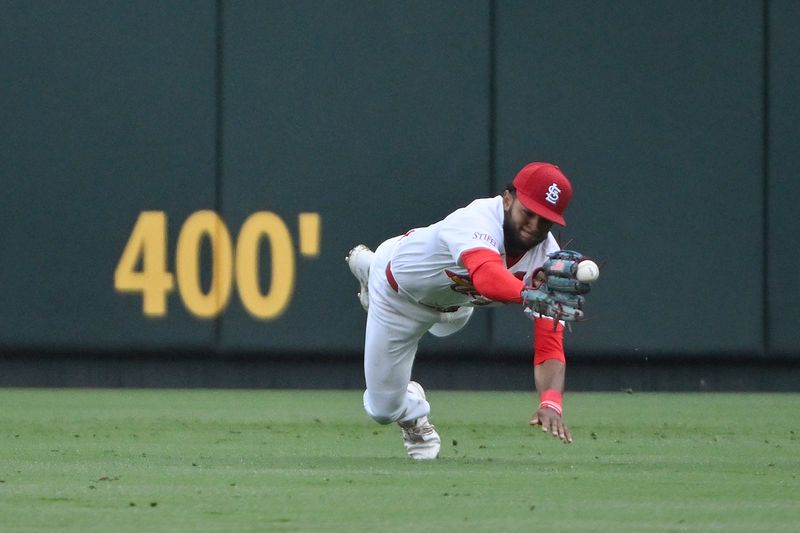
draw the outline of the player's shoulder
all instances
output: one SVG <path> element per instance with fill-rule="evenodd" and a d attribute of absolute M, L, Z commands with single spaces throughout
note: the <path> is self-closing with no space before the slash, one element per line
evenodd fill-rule
<path fill-rule="evenodd" d="M 469 217 L 484 216 L 492 218 L 502 217 L 502 196 L 498 196 L 490 198 L 480 198 L 474 200 L 465 206 L 454 211 L 450 216 L 459 217 Z"/>
<path fill-rule="evenodd" d="M 487 233 L 498 234 L 502 232 L 503 211 L 501 197 L 495 198 L 483 198 L 474 200 L 467 205 L 454 211 L 441 222 L 440 228 L 460 231 L 477 231 Z"/>
<path fill-rule="evenodd" d="M 557 240 L 552 233 L 553 232 L 548 232 L 547 238 L 542 243 L 544 250 L 545 255 L 551 253 L 561 250 L 561 246 L 559 244 Z"/>
<path fill-rule="evenodd" d="M 495 209 L 499 206 L 502 206 L 502 196 L 498 195 L 493 197 L 481 198 L 476 199 L 471 202 L 465 207 L 469 208 L 472 207 L 478 209 Z"/>

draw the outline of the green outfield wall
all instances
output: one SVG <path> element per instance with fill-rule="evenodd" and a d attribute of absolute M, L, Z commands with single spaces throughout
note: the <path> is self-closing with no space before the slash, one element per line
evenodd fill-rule
<path fill-rule="evenodd" d="M 800 112 L 800 3 L 791 1 L 374 1 L 1 1 L 0 172 L 5 194 L 0 197 L 0 353 L 73 354 L 87 349 L 100 358 L 121 354 L 204 353 L 218 358 L 308 356 L 322 362 L 359 356 L 365 319 L 343 256 L 354 243 L 376 245 L 383 239 L 435 221 L 474 198 L 498 194 L 523 164 L 534 159 L 559 163 L 576 190 L 560 240 L 606 264 L 589 301 L 589 320 L 567 336 L 567 348 L 579 361 L 614 360 L 618 357 L 780 359 L 800 357 L 800 285 L 797 281 Z M 533 327 L 517 308 L 478 312 L 467 329 L 451 339 L 424 339 L 422 350 L 434 354 L 469 353 L 480 358 L 529 358 Z"/>

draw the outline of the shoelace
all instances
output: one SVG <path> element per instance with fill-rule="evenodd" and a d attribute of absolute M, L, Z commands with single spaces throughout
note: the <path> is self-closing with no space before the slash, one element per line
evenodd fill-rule
<path fill-rule="evenodd" d="M 435 428 L 432 424 L 428 423 L 420 426 L 402 427 L 404 434 L 408 436 L 410 440 L 422 439 L 425 436 L 433 434 Z"/>

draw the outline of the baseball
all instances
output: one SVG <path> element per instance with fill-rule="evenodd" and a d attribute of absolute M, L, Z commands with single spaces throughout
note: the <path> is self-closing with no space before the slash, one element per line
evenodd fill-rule
<path fill-rule="evenodd" d="M 599 267 L 594 261 L 586 259 L 578 263 L 576 275 L 577 280 L 584 283 L 590 283 L 596 281 L 599 277 Z"/>

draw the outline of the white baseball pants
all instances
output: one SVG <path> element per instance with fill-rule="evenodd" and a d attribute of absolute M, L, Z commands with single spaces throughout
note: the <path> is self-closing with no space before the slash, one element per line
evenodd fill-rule
<path fill-rule="evenodd" d="M 386 268 L 392 256 L 397 242 L 401 237 L 395 237 L 384 242 L 375 251 L 369 277 L 369 303 L 365 339 L 364 368 L 367 387 L 363 398 L 364 408 L 373 419 L 382 424 L 410 421 L 429 414 L 431 405 L 414 390 L 407 389 L 420 338 L 435 325 L 433 333 L 438 335 L 454 333 L 466 324 L 474 308 L 467 307 L 453 313 L 443 313 L 417 303 L 401 291 L 395 291 L 387 281 Z"/>

